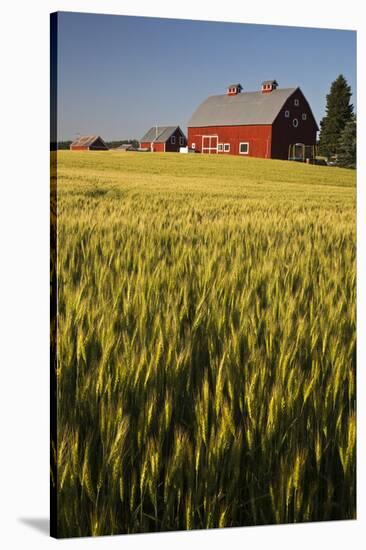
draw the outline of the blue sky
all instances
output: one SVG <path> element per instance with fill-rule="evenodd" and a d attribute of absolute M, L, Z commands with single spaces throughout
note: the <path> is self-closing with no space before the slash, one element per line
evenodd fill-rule
<path fill-rule="evenodd" d="M 105 140 L 139 138 L 153 125 L 180 125 L 185 133 L 188 119 L 199 103 L 209 95 L 224 93 L 227 84 L 240 81 L 245 91 L 258 90 L 262 81 L 275 78 L 281 87 L 300 86 L 311 106 L 318 123 L 324 114 L 326 98 L 331 82 L 342 72 L 354 92 L 352 101 L 356 108 L 356 31 L 214 22 L 74 13 L 61 12 L 59 16 L 58 101 L 58 140 L 73 139 L 78 134 L 100 134 Z"/>

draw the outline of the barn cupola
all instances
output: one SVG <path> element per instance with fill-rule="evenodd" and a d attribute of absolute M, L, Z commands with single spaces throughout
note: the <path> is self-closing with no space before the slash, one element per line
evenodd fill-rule
<path fill-rule="evenodd" d="M 262 93 L 269 93 L 276 89 L 278 86 L 278 84 L 276 80 L 268 80 L 263 82 L 262 81 L 261 89 Z"/>
<path fill-rule="evenodd" d="M 235 95 L 239 94 L 242 90 L 243 89 L 240 83 L 236 83 L 238 84 L 232 84 L 227 87 L 227 95 Z"/>

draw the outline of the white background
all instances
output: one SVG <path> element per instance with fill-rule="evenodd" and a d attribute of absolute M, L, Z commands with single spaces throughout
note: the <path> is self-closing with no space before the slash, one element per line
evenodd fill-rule
<path fill-rule="evenodd" d="M 61 545 L 66 549 L 123 547 L 128 549 L 157 548 L 162 549 L 208 546 L 220 548 L 223 544 L 250 548 L 309 549 L 309 544 L 315 549 L 358 549 L 365 546 L 360 542 L 366 537 L 365 454 L 365 342 L 366 330 L 365 269 L 365 153 L 366 43 L 365 18 L 360 1 L 339 2 L 327 0 L 262 0 L 258 2 L 237 1 L 187 0 L 183 2 L 138 0 L 135 5 L 132 1 L 90 0 L 54 1 L 50 0 L 26 1 L 12 0 L 2 6 L 0 18 L 0 148 L 1 160 L 0 185 L 0 478 L 0 546 L 5 549 L 41 549 Z M 57 10 L 154 16 L 351 29 L 358 29 L 358 340 L 358 521 L 217 530 L 56 541 L 47 536 L 49 490 L 49 371 L 48 348 L 49 279 L 48 270 L 49 222 L 49 13 Z"/>

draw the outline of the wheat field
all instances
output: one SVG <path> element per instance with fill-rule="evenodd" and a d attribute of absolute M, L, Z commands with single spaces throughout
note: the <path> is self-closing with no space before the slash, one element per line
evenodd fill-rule
<path fill-rule="evenodd" d="M 57 535 L 62 537 L 117 534 L 356 518 L 355 462 L 356 278 L 355 171 L 249 158 L 194 155 L 104 152 L 58 152 L 57 230 L 58 248 L 57 279 L 57 441 L 53 441 L 57 470 Z"/>

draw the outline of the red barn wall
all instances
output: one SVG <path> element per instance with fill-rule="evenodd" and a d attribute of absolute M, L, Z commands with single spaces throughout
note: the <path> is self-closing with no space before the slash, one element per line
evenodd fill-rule
<path fill-rule="evenodd" d="M 89 150 L 89 147 L 85 146 L 71 146 L 70 144 L 70 150 L 81 151 Z"/>
<path fill-rule="evenodd" d="M 302 143 L 306 145 L 316 145 L 317 126 L 310 107 L 302 92 L 298 89 L 287 100 L 273 123 L 272 136 L 272 158 L 283 159 L 288 159 L 289 146 L 298 143 Z M 294 119 L 298 120 L 298 126 L 294 128 Z M 290 116 L 286 119 L 285 111 L 289 111 Z M 306 114 L 306 120 L 303 120 L 302 115 Z M 298 100 L 299 105 L 295 105 L 295 100 Z"/>
<path fill-rule="evenodd" d="M 164 152 L 164 143 L 153 143 L 153 151 L 156 152 Z M 141 142 L 141 147 L 143 148 L 147 148 L 151 150 L 151 142 Z"/>
<path fill-rule="evenodd" d="M 192 127 L 188 128 L 188 146 L 191 147 L 194 142 L 196 152 L 202 152 L 202 136 L 209 135 L 218 135 L 218 143 L 230 143 L 230 152 L 218 152 L 219 155 L 224 154 L 239 155 L 239 142 L 249 142 L 249 151 L 248 155 L 241 154 L 240 156 L 250 156 L 254 157 L 271 158 L 272 125 L 261 125 L 253 126 L 250 125 L 246 126 L 228 126 Z"/>
<path fill-rule="evenodd" d="M 156 152 L 164 152 L 165 149 L 164 148 L 165 143 L 153 143 L 153 151 Z"/>

